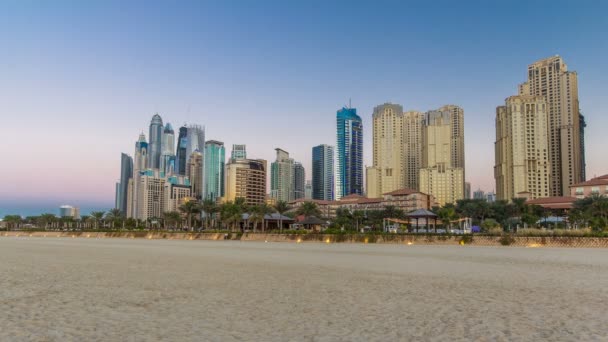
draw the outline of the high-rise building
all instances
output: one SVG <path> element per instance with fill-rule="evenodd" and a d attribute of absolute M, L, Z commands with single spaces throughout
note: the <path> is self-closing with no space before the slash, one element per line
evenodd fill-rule
<path fill-rule="evenodd" d="M 174 131 L 170 123 L 166 123 L 163 131 L 162 138 L 161 149 L 160 170 L 164 172 L 168 175 L 176 172 L 175 157 L 175 136 Z"/>
<path fill-rule="evenodd" d="M 136 196 L 136 203 L 137 213 L 135 218 L 142 220 L 147 220 L 150 218 L 162 218 L 166 204 L 165 200 L 165 185 L 166 179 L 161 176 L 159 169 L 146 169 L 148 170 L 141 171 L 138 180 Z"/>
<path fill-rule="evenodd" d="M 187 169 L 187 157 L 188 135 L 188 129 L 186 126 L 182 126 L 179 130 L 176 153 L 176 173 L 180 175 L 186 175 Z"/>
<path fill-rule="evenodd" d="M 232 147 L 231 155 L 231 159 L 236 160 L 242 159 L 246 159 L 247 157 L 246 149 L 246 145 L 242 144 L 233 144 Z"/>
<path fill-rule="evenodd" d="M 135 151 L 133 161 L 133 177 L 128 181 L 127 198 L 127 217 L 132 218 L 138 218 L 140 210 L 141 201 L 139 200 L 141 177 L 142 172 L 146 170 L 148 166 L 147 164 L 148 160 L 148 144 L 146 141 L 145 135 L 141 133 L 138 140 L 135 145 Z"/>
<path fill-rule="evenodd" d="M 579 124 L 580 150 L 581 172 L 581 177 L 582 181 L 586 181 L 586 173 L 585 140 L 585 134 L 586 122 L 584 117 L 581 112 L 581 114 L 579 114 Z"/>
<path fill-rule="evenodd" d="M 563 196 L 569 193 L 569 186 L 583 181 L 584 173 L 582 169 L 581 141 L 585 137 L 581 137 L 580 116 L 578 94 L 577 73 L 568 70 L 566 65 L 560 56 L 555 56 L 540 60 L 528 66 L 528 81 L 518 87 L 521 95 L 543 96 L 547 107 L 549 146 L 548 150 L 550 166 L 550 196 Z"/>
<path fill-rule="evenodd" d="M 223 142 L 212 140 L 210 140 L 205 143 L 205 151 L 204 155 L 205 159 L 204 163 L 205 169 L 204 175 L 205 175 L 204 185 L 205 193 L 205 198 L 213 201 L 217 201 L 217 199 L 224 196 L 224 188 L 225 150 Z"/>
<path fill-rule="evenodd" d="M 192 191 L 192 196 L 198 200 L 201 200 L 203 197 L 203 190 L 204 186 L 203 179 L 203 156 L 197 149 L 190 154 L 187 170 L 188 168 L 187 176 L 190 180 Z"/>
<path fill-rule="evenodd" d="M 324 144 L 313 147 L 312 152 L 312 198 L 318 200 L 323 200 L 330 201 L 334 200 L 334 146 Z"/>
<path fill-rule="evenodd" d="M 203 126 L 197 125 L 187 125 L 187 134 L 188 140 L 187 138 L 186 156 L 186 160 L 189 160 L 191 154 L 195 151 L 197 151 L 202 154 L 204 153 L 205 135 L 205 131 Z"/>
<path fill-rule="evenodd" d="M 266 199 L 267 165 L 266 160 L 236 159 L 231 158 L 226 167 L 226 194 L 224 198 L 225 201 L 233 201 L 237 198 L 244 198 L 247 205 L 257 205 L 265 203 Z"/>
<path fill-rule="evenodd" d="M 471 199 L 471 183 L 469 182 L 465 182 L 465 199 Z"/>
<path fill-rule="evenodd" d="M 479 189 L 473 192 L 473 199 L 482 199 L 486 200 L 487 199 L 486 195 L 484 191 L 480 189 Z"/>
<path fill-rule="evenodd" d="M 148 166 L 155 169 L 160 167 L 161 148 L 162 142 L 163 127 L 163 123 L 162 119 L 157 112 L 152 118 L 149 128 L 149 141 L 148 162 Z"/>
<path fill-rule="evenodd" d="M 406 111 L 403 115 L 403 162 L 404 188 L 419 190 L 419 171 L 422 167 L 422 134 L 424 127 L 424 113 L 417 111 Z"/>
<path fill-rule="evenodd" d="M 305 170 L 302 164 L 298 162 L 294 162 L 293 167 L 293 186 L 292 184 L 293 192 L 293 197 L 292 195 L 293 200 L 305 198 Z"/>
<path fill-rule="evenodd" d="M 357 194 L 361 195 L 363 192 L 363 127 L 361 118 L 356 113 L 356 108 L 344 108 L 337 111 L 337 142 L 336 146 L 337 150 L 336 154 L 335 191 L 334 193 L 335 199 L 339 199 L 350 194 Z"/>
<path fill-rule="evenodd" d="M 294 160 L 289 157 L 289 153 L 279 148 L 276 148 L 276 160 L 271 165 L 271 197 L 279 201 L 291 202 L 293 199 L 294 194 L 293 189 L 293 184 Z"/>
<path fill-rule="evenodd" d="M 550 196 L 550 167 L 548 150 L 547 107 L 544 97 L 540 96 L 520 95 L 507 98 L 504 105 L 496 108 L 496 131 L 494 176 L 496 183 L 496 197 L 501 200 L 510 200 L 517 197 L 523 197 L 533 199 Z"/>
<path fill-rule="evenodd" d="M 366 169 L 367 173 L 367 196 L 371 198 L 380 198 L 382 194 L 403 188 L 405 179 L 404 170 L 404 157 L 403 110 L 402 106 L 397 104 L 386 103 L 375 107 L 372 115 L 373 125 L 373 166 Z"/>
<path fill-rule="evenodd" d="M 190 182 L 188 178 L 183 176 L 169 175 L 171 176 L 166 177 L 166 180 L 164 184 L 164 204 L 165 202 L 164 212 L 178 211 L 180 206 L 186 201 L 192 198 Z"/>
<path fill-rule="evenodd" d="M 464 166 L 464 112 L 460 107 L 449 105 L 436 110 L 425 113 L 425 120 L 422 138 L 422 167 L 419 172 L 420 181 L 420 191 L 435 196 L 437 202 L 442 206 L 448 203 L 454 203 L 458 200 L 464 198 L 464 179 L 465 175 Z"/>
<path fill-rule="evenodd" d="M 121 155 L 121 169 L 120 180 L 117 195 L 117 208 L 121 211 L 122 215 L 126 217 L 127 213 L 128 184 L 129 179 L 133 177 L 133 158 L 123 152 Z"/>
<path fill-rule="evenodd" d="M 306 180 L 305 189 L 305 199 L 312 199 L 313 189 L 312 181 L 310 180 Z M 333 192 L 333 189 L 332 190 Z"/>

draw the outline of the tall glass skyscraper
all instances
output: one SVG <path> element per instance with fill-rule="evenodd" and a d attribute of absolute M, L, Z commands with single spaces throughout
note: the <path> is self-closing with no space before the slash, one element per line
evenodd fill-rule
<path fill-rule="evenodd" d="M 294 200 L 305 198 L 305 170 L 302 164 L 298 162 L 294 162 L 293 167 L 293 184 L 292 186 L 294 195 L 293 196 Z"/>
<path fill-rule="evenodd" d="M 335 178 L 335 199 L 338 200 L 345 196 L 352 194 L 363 194 L 363 127 L 361 118 L 356 113 L 356 108 L 344 108 L 337 111 L 337 158 Z"/>
<path fill-rule="evenodd" d="M 175 136 L 174 131 L 170 123 L 167 123 L 164 128 L 162 137 L 160 166 L 159 167 L 161 171 L 165 172 L 166 176 L 175 173 Z"/>
<path fill-rule="evenodd" d="M 129 179 L 133 177 L 133 158 L 123 152 L 121 155 L 121 170 L 120 181 L 117 194 L 117 207 L 126 218 L 127 212 L 128 185 Z"/>
<path fill-rule="evenodd" d="M 246 149 L 246 145 L 242 144 L 233 144 L 232 146 L 231 159 L 236 160 L 246 159 L 247 157 Z"/>
<path fill-rule="evenodd" d="M 188 127 L 182 126 L 179 130 L 177 145 L 176 156 L 176 173 L 180 175 L 186 175 L 187 153 L 188 139 L 187 135 Z"/>
<path fill-rule="evenodd" d="M 163 123 L 162 119 L 157 112 L 153 117 L 150 124 L 149 131 L 149 140 L 148 163 L 148 167 L 154 169 L 160 168 L 160 162 L 162 147 Z"/>
<path fill-rule="evenodd" d="M 331 201 L 334 200 L 334 148 L 335 147 L 323 144 L 318 146 L 313 147 L 312 152 L 312 199 Z"/>
<path fill-rule="evenodd" d="M 215 201 L 219 198 L 224 196 L 225 192 L 224 178 L 225 160 L 225 150 L 223 142 L 212 140 L 205 142 L 204 162 L 205 174 L 204 183 L 204 192 L 205 190 L 204 198 Z"/>

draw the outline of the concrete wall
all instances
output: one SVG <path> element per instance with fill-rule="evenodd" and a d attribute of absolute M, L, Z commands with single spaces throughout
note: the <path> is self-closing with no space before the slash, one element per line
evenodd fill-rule
<path fill-rule="evenodd" d="M 392 235 L 353 234 L 343 235 L 317 234 L 255 234 L 191 233 L 141 232 L 21 232 L 13 231 L 0 233 L 0 238 L 7 237 L 40 238 L 44 237 L 67 238 L 134 238 L 180 240 L 232 240 L 278 242 L 305 243 L 377 243 L 415 245 L 460 245 L 485 246 L 502 246 L 500 236 L 473 236 L 472 241 L 463 241 L 462 237 L 456 236 Z M 608 248 L 608 238 L 582 237 L 513 237 L 510 246 L 527 247 L 567 247 L 590 248 Z"/>

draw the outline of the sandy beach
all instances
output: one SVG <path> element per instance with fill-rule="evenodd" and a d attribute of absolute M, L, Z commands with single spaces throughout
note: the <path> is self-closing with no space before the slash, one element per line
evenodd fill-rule
<path fill-rule="evenodd" d="M 516 248 L 356 244 L 278 243 L 148 240 L 138 239 L 108 239 L 5 237 L 0 239 L 0 341 L 390 341 L 536 341 L 540 340 L 587 341 L 608 339 L 608 249 Z"/>

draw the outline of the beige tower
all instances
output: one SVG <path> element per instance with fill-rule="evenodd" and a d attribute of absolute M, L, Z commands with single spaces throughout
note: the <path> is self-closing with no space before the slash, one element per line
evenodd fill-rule
<path fill-rule="evenodd" d="M 244 198 L 247 205 L 257 205 L 265 203 L 266 197 L 267 161 L 263 160 L 239 159 L 231 159 L 226 166 L 226 194 L 223 201 L 233 201 L 237 198 Z"/>
<path fill-rule="evenodd" d="M 576 72 L 569 72 L 566 65 L 558 55 L 535 62 L 528 67 L 528 81 L 519 87 L 520 94 L 527 95 L 544 96 L 547 105 L 549 149 L 550 172 L 550 196 L 562 196 L 569 193 L 569 186 L 576 183 L 583 181 L 580 128 L 580 122 L 578 96 L 577 76 Z"/>
<path fill-rule="evenodd" d="M 201 153 L 197 150 L 191 153 L 188 161 L 187 170 L 186 176 L 190 179 L 192 192 L 192 196 L 199 200 L 203 198 L 203 158 Z"/>
<path fill-rule="evenodd" d="M 403 118 L 403 159 L 404 187 L 410 189 L 419 190 L 419 171 L 422 166 L 422 133 L 424 125 L 424 115 L 422 112 L 414 111 L 409 111 L 404 113 Z"/>
<path fill-rule="evenodd" d="M 422 167 L 419 175 L 420 191 L 435 196 L 437 201 L 441 206 L 464 198 L 464 120 L 464 113 L 460 107 L 449 105 L 434 111 L 430 111 L 425 114 L 425 125 L 422 131 Z"/>
<path fill-rule="evenodd" d="M 550 165 L 548 155 L 547 108 L 544 98 L 540 96 L 521 95 L 507 98 L 504 106 L 497 107 L 496 114 L 495 173 L 497 199 L 504 200 L 510 200 L 517 197 L 534 198 L 549 197 L 549 185 Z"/>
<path fill-rule="evenodd" d="M 403 151 L 403 110 L 401 105 L 387 103 L 375 107 L 372 117 L 373 121 L 373 166 L 367 168 L 367 197 L 381 197 L 383 193 L 389 192 L 403 188 L 404 184 Z"/>

